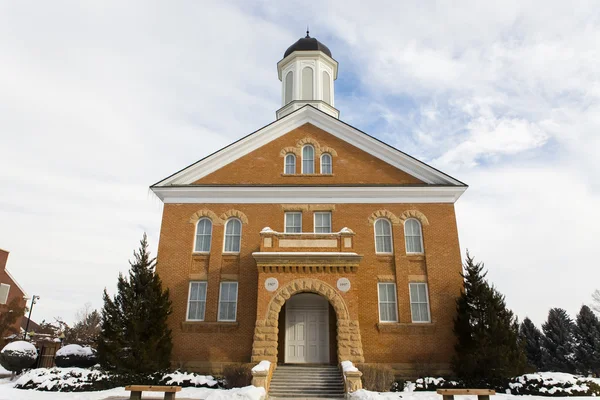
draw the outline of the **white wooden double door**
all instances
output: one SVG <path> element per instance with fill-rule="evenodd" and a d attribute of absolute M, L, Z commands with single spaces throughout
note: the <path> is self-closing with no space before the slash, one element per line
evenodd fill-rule
<path fill-rule="evenodd" d="M 329 338 L 328 309 L 300 309 L 288 308 L 286 311 L 286 340 L 285 363 L 329 363 Z"/>

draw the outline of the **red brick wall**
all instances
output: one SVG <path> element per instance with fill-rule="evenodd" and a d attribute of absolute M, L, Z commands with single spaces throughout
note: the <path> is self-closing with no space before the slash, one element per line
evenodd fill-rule
<path fill-rule="evenodd" d="M 8 304 L 16 298 L 20 299 L 21 306 L 24 308 L 26 304 L 25 300 L 23 298 L 25 294 L 21 290 L 16 283 L 7 272 L 6 268 L 9 252 L 4 250 L 0 249 L 0 283 L 8 284 L 10 287 L 7 303 Z M 22 317 L 15 322 L 14 326 L 17 330 L 17 333 L 20 326 Z M 0 305 L 0 313 L 8 311 L 7 305 Z"/>

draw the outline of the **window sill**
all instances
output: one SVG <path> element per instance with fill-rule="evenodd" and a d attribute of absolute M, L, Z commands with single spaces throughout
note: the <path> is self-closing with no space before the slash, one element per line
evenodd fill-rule
<path fill-rule="evenodd" d="M 191 333 L 215 333 L 236 331 L 239 327 L 239 323 L 236 321 L 228 322 L 220 321 L 216 322 L 196 321 L 182 321 L 181 326 L 182 332 Z"/>
<path fill-rule="evenodd" d="M 416 260 L 414 261 L 421 260 L 425 260 L 425 257 L 424 253 L 407 253 L 406 256 L 409 260 Z"/>
<path fill-rule="evenodd" d="M 208 252 L 192 252 L 192 256 L 196 258 L 208 258 L 210 255 L 210 253 Z"/>
<path fill-rule="evenodd" d="M 420 335 L 424 334 L 427 335 L 434 334 L 436 330 L 436 323 L 409 323 L 387 322 L 381 322 L 377 324 L 377 328 L 380 333 L 392 333 L 412 335 Z"/>
<path fill-rule="evenodd" d="M 284 177 L 333 177 L 336 175 L 332 174 L 319 174 L 315 173 L 311 174 L 289 174 L 281 173 L 281 176 Z"/>

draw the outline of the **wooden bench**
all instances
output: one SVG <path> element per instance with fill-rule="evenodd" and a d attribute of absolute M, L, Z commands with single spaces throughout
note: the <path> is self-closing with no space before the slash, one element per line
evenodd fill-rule
<path fill-rule="evenodd" d="M 481 389 L 438 389 L 437 394 L 443 395 L 443 400 L 453 400 L 455 395 L 477 395 L 479 400 L 489 400 L 489 395 L 496 395 L 495 390 Z"/>
<path fill-rule="evenodd" d="M 131 392 L 130 396 L 130 400 L 142 400 L 142 392 L 148 391 L 153 392 L 165 392 L 164 400 L 175 400 L 175 393 L 181 391 L 181 386 L 163 386 L 141 385 L 130 385 L 125 387 L 125 390 Z"/>

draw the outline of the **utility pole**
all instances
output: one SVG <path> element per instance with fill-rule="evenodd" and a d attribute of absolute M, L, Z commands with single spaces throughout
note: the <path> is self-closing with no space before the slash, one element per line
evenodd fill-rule
<path fill-rule="evenodd" d="M 23 339 L 26 340 L 27 336 L 27 333 L 31 315 L 33 308 L 34 304 L 36 304 L 36 300 L 40 300 L 40 296 L 36 295 L 35 294 L 32 298 L 31 304 L 29 312 L 28 320 L 27 321 Z"/>

